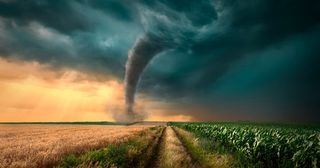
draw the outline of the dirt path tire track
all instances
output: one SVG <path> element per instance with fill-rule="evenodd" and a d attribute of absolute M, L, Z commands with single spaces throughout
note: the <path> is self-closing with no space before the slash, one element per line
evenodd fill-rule
<path fill-rule="evenodd" d="M 186 168 L 201 168 L 200 164 L 192 158 L 183 144 L 175 132 L 172 127 L 168 126 L 169 127 L 166 127 L 160 140 L 158 145 L 159 147 L 157 153 L 153 153 L 156 155 L 156 160 L 148 167 L 161 168 L 173 167 Z"/>
<path fill-rule="evenodd" d="M 154 145 L 152 155 L 148 161 L 145 167 L 146 168 L 151 168 L 155 167 L 155 164 L 158 158 L 158 154 L 160 150 L 161 144 L 164 138 L 164 133 L 166 129 L 166 126 L 164 129 L 163 127 L 160 138 L 159 139 L 158 137 L 156 142 L 154 142 Z"/>
<path fill-rule="evenodd" d="M 176 136 L 179 140 L 188 154 L 194 162 L 194 165 L 198 168 L 203 168 L 203 167 L 198 160 L 193 157 L 190 153 L 188 149 L 181 139 L 181 138 L 178 134 L 176 128 L 173 127 L 172 129 L 174 132 Z"/>
<path fill-rule="evenodd" d="M 142 152 L 140 155 L 133 159 L 132 164 L 131 162 L 130 167 L 146 167 L 142 165 L 148 165 L 152 160 L 153 154 L 157 147 L 161 137 L 163 134 L 163 132 L 164 128 L 160 128 L 160 136 L 156 134 L 156 135 L 153 136 L 153 138 L 147 146 Z M 145 159 L 146 160 L 141 160 L 141 159 Z"/>

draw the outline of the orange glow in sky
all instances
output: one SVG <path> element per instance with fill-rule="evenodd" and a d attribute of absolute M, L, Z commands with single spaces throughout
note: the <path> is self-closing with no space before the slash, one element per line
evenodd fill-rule
<path fill-rule="evenodd" d="M 122 82 L 111 77 L 104 81 L 95 80 L 92 76 L 73 70 L 68 69 L 62 70 L 54 70 L 44 65 L 34 62 L 23 62 L 11 61 L 0 59 L 0 121 L 91 121 L 100 121 L 104 120 L 113 121 L 114 114 L 123 111 L 124 98 Z M 191 116 L 177 115 L 167 116 L 157 103 L 145 96 L 139 96 L 143 98 L 139 100 L 138 105 L 143 107 L 148 114 L 146 120 L 164 120 L 186 121 L 191 120 Z"/>

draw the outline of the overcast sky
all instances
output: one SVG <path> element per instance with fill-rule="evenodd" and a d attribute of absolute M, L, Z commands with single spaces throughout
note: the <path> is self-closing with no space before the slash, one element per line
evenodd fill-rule
<path fill-rule="evenodd" d="M 320 120 L 320 60 L 320 0 L 312 0 L 172 0 L 60 0 L 0 0 L 0 58 L 7 60 L 18 60 L 24 62 L 35 62 L 46 65 L 54 71 L 59 71 L 66 68 L 88 74 L 100 81 L 106 81 L 113 79 L 123 82 L 128 53 L 138 38 L 146 34 L 159 38 L 164 49 L 151 60 L 141 77 L 137 92 L 152 98 L 155 102 L 165 102 L 187 107 L 204 107 L 205 112 L 177 110 L 168 110 L 168 114 L 172 113 L 191 116 L 199 120 L 204 120 L 211 116 L 255 116 L 251 118 L 263 118 L 268 117 L 272 120 Z"/>

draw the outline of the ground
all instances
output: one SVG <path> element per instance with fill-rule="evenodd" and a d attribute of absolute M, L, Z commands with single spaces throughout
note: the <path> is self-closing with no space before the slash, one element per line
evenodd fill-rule
<path fill-rule="evenodd" d="M 139 125 L 129 126 L 116 126 L 94 125 L 49 125 L 0 125 L 0 167 L 49 167 L 55 164 L 63 157 L 69 154 L 76 154 L 95 149 L 103 148 L 108 144 L 124 141 L 126 140 L 135 134 L 151 126 L 149 125 L 143 126 Z"/>
<path fill-rule="evenodd" d="M 192 134 L 175 127 L 170 126 L 165 122 L 138 122 L 133 124 L 121 125 L 92 125 L 68 124 L 0 124 L 0 151 L 0 168 L 5 167 L 88 167 L 144 167 L 167 168 L 175 167 L 188 168 L 213 167 L 206 164 L 200 163 L 197 157 L 202 156 L 190 151 L 194 148 L 200 148 L 195 144 L 188 143 L 198 141 Z M 213 158 L 213 160 L 219 161 L 221 157 L 217 158 Z"/>

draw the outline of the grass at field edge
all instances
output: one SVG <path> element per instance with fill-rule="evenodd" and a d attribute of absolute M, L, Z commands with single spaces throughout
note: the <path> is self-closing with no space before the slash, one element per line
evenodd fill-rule
<path fill-rule="evenodd" d="M 152 127 L 147 130 L 140 133 L 136 136 L 128 140 L 128 141 L 117 144 L 118 143 L 108 145 L 108 146 L 102 149 L 89 151 L 78 156 L 73 154 L 67 156 L 62 159 L 57 167 L 67 168 L 76 167 L 132 167 L 130 166 L 137 167 L 143 167 L 149 163 L 147 162 L 151 159 L 153 148 L 155 147 L 154 144 L 159 139 L 163 129 L 162 127 Z"/>

